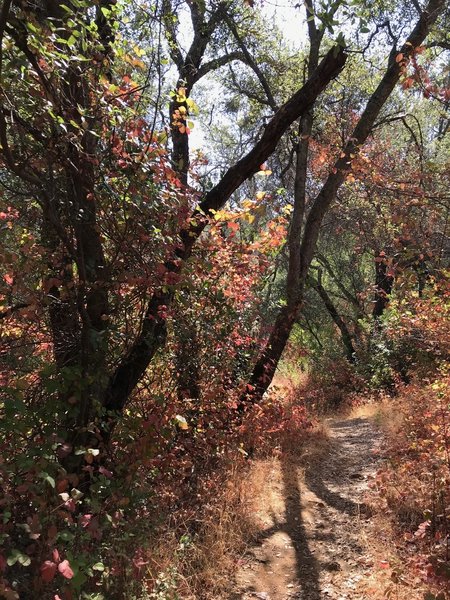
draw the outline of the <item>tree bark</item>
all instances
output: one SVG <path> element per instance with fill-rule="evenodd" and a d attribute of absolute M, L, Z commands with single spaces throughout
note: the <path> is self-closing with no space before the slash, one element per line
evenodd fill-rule
<path fill-rule="evenodd" d="M 385 252 L 375 252 L 375 299 L 372 313 L 375 320 L 379 320 L 382 316 L 389 303 L 390 297 L 394 282 L 394 277 L 388 274 L 388 266 L 386 260 Z"/>
<path fill-rule="evenodd" d="M 181 231 L 180 236 L 182 243 L 172 261 L 168 261 L 166 266 L 171 272 L 180 273 L 184 262 L 189 258 L 195 242 L 204 230 L 213 211 L 219 210 L 244 181 L 259 170 L 261 164 L 270 156 L 282 136 L 292 123 L 307 111 L 326 86 L 342 69 L 346 60 L 346 54 L 342 48 L 333 48 L 328 53 L 308 81 L 280 108 L 267 125 L 261 138 L 249 153 L 228 170 L 216 186 L 208 192 L 198 208 L 193 214 L 188 228 Z M 124 407 L 130 394 L 142 376 L 157 350 L 163 346 L 166 336 L 166 322 L 161 309 L 170 305 L 174 296 L 174 290 L 157 290 L 149 301 L 140 333 L 127 356 L 123 359 L 110 379 L 104 403 L 106 410 L 112 412 L 120 412 Z M 117 417 L 111 416 L 111 428 Z"/>
<path fill-rule="evenodd" d="M 331 298 L 322 284 L 320 274 L 318 280 L 310 276 L 308 276 L 307 280 L 310 286 L 318 293 L 324 304 L 330 316 L 340 331 L 341 337 L 346 353 L 347 360 L 352 364 L 355 362 L 356 351 L 353 345 L 353 340 L 349 330 L 343 318 L 339 314 Z"/>
<path fill-rule="evenodd" d="M 189 134 L 188 120 L 189 114 L 189 103 L 188 98 L 192 92 L 194 84 L 209 72 L 234 60 L 241 60 L 245 57 L 239 52 L 229 53 L 203 64 L 203 59 L 214 32 L 222 21 L 227 18 L 226 12 L 227 8 L 226 3 L 220 3 L 208 21 L 206 21 L 204 5 L 195 2 L 189 3 L 194 37 L 192 44 L 184 57 L 177 39 L 177 32 L 174 23 L 174 16 L 170 0 L 164 0 L 163 5 L 164 20 L 173 58 L 178 70 L 178 79 L 176 88 L 172 93 L 172 99 L 169 109 L 169 117 L 172 146 L 172 165 L 183 187 L 187 188 L 190 163 Z M 200 397 L 199 345 L 195 322 L 191 322 L 189 315 L 180 310 L 177 316 L 174 332 L 176 339 L 176 354 L 175 361 L 178 395 L 179 399 Z M 189 291 L 184 289 L 184 295 L 189 296 Z"/>

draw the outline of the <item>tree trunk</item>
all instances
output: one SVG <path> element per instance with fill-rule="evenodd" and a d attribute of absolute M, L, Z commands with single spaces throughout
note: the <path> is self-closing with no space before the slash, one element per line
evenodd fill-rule
<path fill-rule="evenodd" d="M 340 47 L 330 50 L 304 86 L 295 93 L 277 112 L 266 126 L 261 138 L 249 152 L 225 173 L 217 185 L 208 192 L 197 210 L 193 213 L 189 227 L 179 232 L 183 244 L 174 257 L 166 263 L 166 268 L 173 273 L 180 273 L 184 263 L 190 256 L 194 245 L 208 223 L 208 218 L 221 208 L 244 181 L 257 172 L 274 150 L 279 140 L 292 123 L 307 111 L 326 86 L 342 69 L 346 61 L 346 54 Z M 173 290 L 162 289 L 156 291 L 149 301 L 142 325 L 141 331 L 126 357 L 124 357 L 111 377 L 105 394 L 104 407 L 110 414 L 107 427 L 110 432 L 117 421 L 118 415 L 123 409 L 132 391 L 141 378 L 156 352 L 164 345 L 166 337 L 166 322 L 162 308 L 170 306 L 174 296 Z"/>
<path fill-rule="evenodd" d="M 379 320 L 382 316 L 389 302 L 394 282 L 394 277 L 388 274 L 388 267 L 384 252 L 377 252 L 375 255 L 375 300 L 372 313 L 375 320 Z"/>
<path fill-rule="evenodd" d="M 321 278 L 319 274 L 319 280 L 316 280 L 312 277 L 308 277 L 308 282 L 314 290 L 318 293 L 324 304 L 329 314 L 340 331 L 341 337 L 346 353 L 347 360 L 352 364 L 355 362 L 355 349 L 353 345 L 353 340 L 349 330 L 345 322 L 338 312 L 331 298 L 321 283 Z"/>
<path fill-rule="evenodd" d="M 293 325 L 291 315 L 299 312 L 303 298 L 303 289 L 316 248 L 322 222 L 340 187 L 343 183 L 361 146 L 368 137 L 382 108 L 402 76 L 405 61 L 409 60 L 416 47 L 421 45 L 445 4 L 445 0 L 430 0 L 420 17 L 416 25 L 400 50 L 391 52 L 386 71 L 378 86 L 369 99 L 367 105 L 345 147 L 321 190 L 314 201 L 307 217 L 299 250 L 297 240 L 290 244 L 290 261 L 288 277 L 288 309 L 280 312 L 271 335 L 250 379 L 250 384 L 241 399 L 241 403 L 255 403 L 260 401 L 270 385 L 279 360 Z M 290 237 L 298 233 L 298 219 L 296 219 L 294 206 L 293 222 L 295 228 L 291 230 Z M 291 269 L 291 265 L 300 265 L 298 277 Z M 315 23 L 310 18 L 309 23 Z M 296 286 L 293 291 L 292 285 Z"/>
<path fill-rule="evenodd" d="M 260 400 L 272 381 L 280 359 L 290 335 L 292 328 L 298 317 L 299 307 L 293 310 L 287 306 L 280 311 L 277 317 L 269 339 L 262 353 L 258 359 L 253 369 L 252 373 L 245 390 L 242 396 L 238 407 L 241 412 L 244 410 L 248 403 L 254 403 Z"/>

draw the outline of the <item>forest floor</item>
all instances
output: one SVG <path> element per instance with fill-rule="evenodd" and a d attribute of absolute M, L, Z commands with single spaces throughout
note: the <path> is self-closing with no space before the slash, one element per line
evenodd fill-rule
<path fill-rule="evenodd" d="M 258 518 L 261 524 L 260 533 L 253 547 L 246 553 L 236 574 L 236 587 L 229 600 L 361 600 L 378 595 L 391 582 L 380 570 L 385 549 L 379 531 L 374 531 L 371 506 L 365 503 L 370 481 L 374 478 L 380 464 L 379 451 L 384 437 L 371 414 L 357 414 L 326 419 L 323 424 L 324 430 L 300 449 L 291 448 L 262 468 L 260 497 L 257 504 Z"/>

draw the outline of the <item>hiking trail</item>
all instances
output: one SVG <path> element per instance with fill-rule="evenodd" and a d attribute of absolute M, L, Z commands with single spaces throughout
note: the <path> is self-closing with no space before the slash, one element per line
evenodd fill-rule
<path fill-rule="evenodd" d="M 314 454 L 314 446 L 309 448 L 307 444 L 302 456 L 285 452 L 265 483 L 260 517 L 263 527 L 255 544 L 247 553 L 236 575 L 236 588 L 229 600 L 364 600 L 370 596 L 366 592 L 374 561 L 370 548 L 371 508 L 363 502 L 370 480 L 374 477 L 379 466 L 378 452 L 382 441 L 382 435 L 371 419 L 364 417 L 337 418 L 326 419 L 325 425 L 329 431 L 329 440 L 319 459 L 308 460 L 308 453 Z"/>

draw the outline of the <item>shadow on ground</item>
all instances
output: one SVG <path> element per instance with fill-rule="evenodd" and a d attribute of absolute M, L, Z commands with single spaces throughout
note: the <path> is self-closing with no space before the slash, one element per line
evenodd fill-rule
<path fill-rule="evenodd" d="M 349 452 L 349 446 L 356 446 L 366 444 L 371 445 L 373 441 L 371 437 L 371 428 L 368 420 L 360 418 L 347 421 L 336 422 L 332 425 L 339 435 L 333 440 L 332 457 L 333 468 L 330 467 L 330 463 L 322 462 L 320 468 L 307 467 L 305 475 L 305 489 L 303 493 L 299 481 L 299 473 L 306 467 L 287 449 L 282 453 L 281 466 L 285 512 L 283 521 L 273 513 L 273 525 L 261 533 L 256 541 L 258 546 L 278 532 L 282 532 L 288 535 L 295 552 L 295 577 L 301 589 L 301 594 L 295 597 L 307 600 L 321 600 L 320 576 L 321 570 L 330 570 L 330 565 L 319 561 L 311 550 L 306 526 L 302 516 L 304 500 L 301 496 L 309 490 L 323 503 L 321 511 L 326 521 L 328 507 L 347 515 L 356 516 L 363 514 L 370 514 L 370 509 L 367 505 L 358 503 L 337 493 L 329 488 L 341 485 L 347 478 L 358 479 L 358 473 L 349 473 L 339 467 L 340 458 L 344 461 Z M 333 535 L 317 532 L 314 538 L 332 541 Z M 346 433 L 356 430 L 357 434 Z M 358 469 L 358 464 L 351 467 Z M 365 430 L 362 435 L 361 429 Z M 256 590 L 252 588 L 247 591 Z"/>

